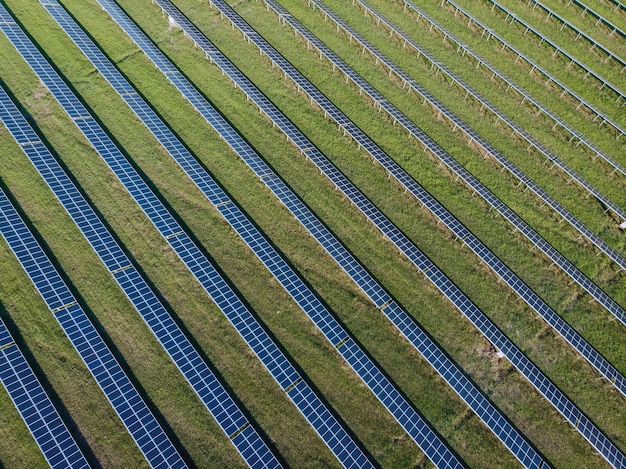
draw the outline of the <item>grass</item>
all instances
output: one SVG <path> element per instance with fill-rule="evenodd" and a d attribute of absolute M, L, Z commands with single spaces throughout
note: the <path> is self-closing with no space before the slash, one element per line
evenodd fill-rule
<path fill-rule="evenodd" d="M 600 463 L 585 444 L 504 362 L 493 359 L 484 340 L 321 178 L 220 74 L 176 31 L 167 31 L 166 22 L 148 2 L 120 2 L 144 28 L 233 123 L 362 262 L 424 326 L 555 465 L 589 467 Z M 104 15 L 93 2 L 64 1 L 66 5 L 240 205 L 241 205 L 453 448 L 471 467 L 516 466 L 513 459 L 404 341 L 251 174 Z M 37 2 L 7 2 L 152 183 L 341 418 L 383 467 L 428 465 L 421 454 L 324 341 L 309 322 L 117 98 L 69 44 Z M 296 467 L 336 466 L 336 462 L 185 270 L 91 150 L 3 39 L 0 50 L 14 73 L 1 76 L 29 112 L 80 185 L 198 345 L 289 465 Z M 177 2 L 322 149 L 502 327 L 569 394 L 623 446 L 624 430 L 604 410 L 620 405 L 620 399 L 533 317 L 427 214 L 393 185 L 288 85 L 204 3 Z M 0 135 L 15 164 L 2 166 L 2 178 L 101 327 L 192 463 L 202 467 L 240 464 L 231 447 L 111 281 L 6 133 Z M 586 337 L 624 371 L 623 347 L 610 348 L 624 339 L 621 330 L 606 325 L 606 315 L 571 291 L 565 280 L 532 255 L 508 228 L 428 161 L 400 133 L 378 116 L 310 53 L 256 3 L 243 2 L 238 8 L 269 40 L 280 41 L 286 54 L 344 109 L 388 148 L 431 190 L 492 244 L 496 251 L 521 269 L 533 272 L 531 283 L 585 328 Z M 14 260 L 6 263 L 0 295 L 5 309 L 34 359 L 39 375 L 47 377 L 56 393 L 55 401 L 71 416 L 94 459 L 104 466 L 139 465 L 138 453 L 82 366 Z M 11 420 L 21 433 L 0 440 L 0 462 L 12 457 L 30 458 L 33 443 L 24 428 Z M 526 195 L 513 195 L 518 204 L 556 240 L 564 227 L 546 218 Z M 447 148 L 472 159 L 458 139 L 421 111 L 420 118 L 433 134 L 443 133 Z M 39 327 L 55 330 L 50 348 L 40 352 L 36 344 L 50 335 L 30 333 Z M 601 285 L 619 296 L 624 277 L 608 275 Z M 599 261 L 577 251 L 577 241 L 559 241 L 595 269 Z M 68 372 L 60 356 L 74 364 Z M 84 386 L 88 398 L 77 400 Z M 21 313 L 39 309 L 37 317 Z M 81 378 L 65 380 L 70 371 Z M 5 395 L 0 406 L 9 407 Z"/>

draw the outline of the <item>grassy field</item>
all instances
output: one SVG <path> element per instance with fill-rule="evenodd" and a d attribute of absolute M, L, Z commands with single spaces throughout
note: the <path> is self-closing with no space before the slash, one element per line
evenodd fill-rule
<path fill-rule="evenodd" d="M 555 467 L 606 467 L 590 447 L 147 0 L 118 2 L 310 207 Z M 423 455 L 35 0 L 6 0 L 6 4 L 368 453 L 382 467 L 432 467 Z M 514 459 L 92 0 L 62 2 L 469 467 L 517 467 Z M 0 77 L 201 352 L 289 467 L 337 467 L 337 462 L 4 37 L 0 37 Z M 623 399 L 443 228 L 377 168 L 202 0 L 174 2 L 286 113 L 300 129 L 498 324 L 625 451 L 626 413 Z M 199 467 L 236 467 L 244 465 L 5 129 L 0 127 L 1 181 L 189 463 Z M 231 4 L 350 117 L 462 221 L 623 373 L 626 372 L 625 330 L 537 253 L 500 218 L 426 156 L 258 2 L 240 1 Z M 141 467 L 141 455 L 5 244 L 0 242 L 0 312 L 79 441 L 81 447 L 97 467 Z M 462 139 L 388 79 L 386 75 L 301 0 L 280 2 L 620 303 L 626 305 L 626 278 L 515 183 L 464 145 Z M 329 1 L 329 4 L 534 177 L 611 244 L 624 253 L 625 239 L 613 222 L 575 187 L 524 153 L 476 110 L 348 3 Z M 623 206 L 625 186 L 526 113 L 446 46 L 411 21 L 395 2 L 371 1 Z M 616 158 L 623 158 L 623 141 L 615 142 L 478 38 L 472 39 L 462 22 L 432 5 L 428 10 Z M 0 391 L 0 464 L 8 467 L 42 467 L 46 465 L 4 390 Z M 611 100 L 586 86 L 584 95 L 618 121 L 623 118 Z M 501 19 L 479 4 L 473 8 L 503 30 Z M 575 72 L 562 78 L 582 89 L 586 85 Z M 608 63 L 598 69 L 615 77 Z"/>

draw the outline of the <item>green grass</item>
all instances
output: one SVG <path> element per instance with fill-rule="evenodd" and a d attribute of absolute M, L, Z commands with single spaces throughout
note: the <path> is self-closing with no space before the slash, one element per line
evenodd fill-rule
<path fill-rule="evenodd" d="M 420 322 L 509 417 L 556 466 L 590 467 L 601 463 L 588 446 L 504 361 L 495 360 L 484 340 L 460 316 L 283 138 L 178 31 L 167 31 L 167 22 L 148 1 L 123 2 L 129 12 L 363 263 Z M 7 3 L 156 188 L 370 454 L 384 467 L 404 467 L 429 464 L 293 303 L 126 108 L 60 32 L 38 3 L 12 1 Z M 65 4 L 212 173 L 274 243 L 451 446 L 472 467 L 517 466 L 513 459 L 394 330 L 240 161 L 178 95 L 92 1 L 65 0 Z M 336 462 L 130 199 L 26 67 L 2 37 L 0 53 L 13 72 L 0 75 L 33 118 L 79 184 L 201 349 L 289 465 L 296 467 L 337 466 Z M 203 2 L 176 2 L 374 202 L 458 283 L 518 344 L 624 448 L 623 420 L 605 412 L 624 403 L 537 320 L 422 209 L 398 189 L 303 98 Z M 61 268 L 146 395 L 193 462 L 200 467 L 241 465 L 240 460 L 119 291 L 6 132 L 0 129 L 2 148 L 14 163 L 1 166 L 0 177 L 58 261 Z M 237 9 L 309 76 L 447 206 L 519 272 L 528 272 L 527 281 L 581 330 L 622 371 L 626 370 L 622 333 L 596 305 L 590 304 L 544 261 L 529 253 L 524 241 L 426 158 L 404 135 L 379 116 L 320 61 L 256 2 L 242 2 Z M 56 403 L 70 416 L 95 458 L 104 466 L 135 466 L 141 457 L 14 259 L 3 245 L 2 315 L 10 318 L 41 375 L 49 379 Z M 590 256 L 563 227 L 535 207 L 531 196 L 513 193 L 509 200 L 592 274 L 601 285 L 624 302 L 623 276 L 612 272 L 603 259 Z M 34 442 L 14 414 L 0 433 L 0 462 L 30 468 Z M 415 117 L 451 151 L 472 163 L 475 159 L 458 138 L 424 111 L 416 109 Z M 333 30 L 303 5 L 291 1 L 289 8 L 296 8 L 329 37 Z M 507 194 L 510 183 L 488 164 L 479 166 Z M 383 74 L 357 56 L 355 61 L 384 87 Z M 0 411 L 11 406 L 6 395 L 0 395 Z M 337 38 L 336 46 L 356 55 Z"/>

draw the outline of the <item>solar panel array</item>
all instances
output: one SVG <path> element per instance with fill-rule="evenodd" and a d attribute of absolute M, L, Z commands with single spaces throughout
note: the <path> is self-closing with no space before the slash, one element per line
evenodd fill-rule
<path fill-rule="evenodd" d="M 445 42 L 457 45 L 456 51 L 466 57 L 473 59 L 477 66 L 485 71 L 491 80 L 498 78 L 507 92 L 515 92 L 522 102 L 530 105 L 539 113 L 549 118 L 553 124 L 553 129 L 558 127 L 566 132 L 569 136 L 569 141 L 587 148 L 594 157 L 609 158 L 603 151 L 550 110 L 544 106 L 541 102 L 512 81 L 504 74 L 498 70 L 491 64 L 481 57 L 477 53 L 430 17 L 422 10 L 407 0 L 403 0 L 404 10 L 408 9 L 415 15 L 418 20 L 422 20 L 428 25 L 429 31 L 436 30 L 443 36 Z M 540 68 L 539 72 L 545 75 L 548 81 L 556 85 L 566 94 L 577 101 L 578 107 L 582 106 L 593 114 L 593 122 L 599 121 L 599 126 L 606 124 L 606 127 L 615 131 L 617 137 L 626 135 L 625 131 L 616 123 L 607 116 L 590 105 L 564 85 L 556 80 L 544 70 Z M 406 35 L 387 20 L 380 18 L 383 23 L 391 33 L 396 35 L 404 45 L 410 45 L 410 42 L 406 42 Z M 368 9 L 369 5 L 363 4 L 363 8 Z M 540 153 L 545 154 L 538 147 Z M 546 156 L 550 161 L 551 157 Z"/>
<path fill-rule="evenodd" d="M 594 10 L 580 0 L 569 0 L 567 5 L 573 4 L 577 6 L 583 10 L 581 16 L 588 14 L 596 19 L 595 25 L 602 24 L 611 30 L 610 36 L 617 35 L 621 36 L 622 38 L 626 38 L 626 33 L 612 23 L 599 13 Z"/>
<path fill-rule="evenodd" d="M 552 309 L 455 217 L 422 187 L 415 182 L 413 186 L 404 186 L 415 194 L 418 200 L 422 203 L 460 239 L 495 273 L 509 286 L 583 357 L 623 394 L 626 395 L 626 378 L 582 337 L 562 319 Z M 272 0 L 264 0 L 268 7 L 287 22 L 300 34 L 315 42 L 314 47 L 319 49 L 324 55 L 331 54 L 325 46 L 281 7 Z M 400 249 L 408 258 L 412 258 L 410 250 Z M 621 320 L 626 319 L 626 312 L 622 313 Z M 408 174 L 403 173 L 403 180 L 409 178 Z M 397 167 L 392 167 L 393 174 L 397 173 Z M 337 63 L 336 66 L 343 68 L 345 64 Z M 413 123 L 415 131 L 422 132 Z M 379 101 L 379 96 L 369 96 Z M 386 163 L 383 167 L 390 168 Z M 404 115 L 403 120 L 409 120 Z M 410 245 L 407 238 L 406 243 Z"/>
<path fill-rule="evenodd" d="M 342 245 L 292 192 L 254 152 L 242 152 L 240 148 L 248 146 L 222 130 L 222 137 L 235 148 L 243 159 L 325 249 L 354 280 L 376 305 L 380 308 L 427 359 L 440 374 L 526 466 L 539 467 L 543 460 L 516 430 L 465 376 L 462 372 L 410 318 Z M 308 150 L 307 156 L 316 159 L 324 158 L 310 141 L 241 74 L 171 3 L 158 2 L 167 14 L 195 41 L 206 51 L 211 50 L 210 58 L 218 63 L 255 102 L 265 102 L 264 112 L 271 114 L 280 128 L 288 128 L 289 138 Z M 155 64 L 165 59 L 155 48 L 147 48 L 145 38 L 136 27 L 131 28 L 132 23 L 112 1 L 99 0 L 103 7 L 142 48 L 147 55 L 156 59 Z M 370 374 L 375 370 L 357 354 L 357 347 L 353 340 L 346 341 L 346 333 L 335 334 L 331 340 L 352 365 Z M 206 100 L 189 84 L 180 88 L 184 95 L 215 128 L 219 128 Z M 370 205 L 374 213 L 376 208 L 352 185 L 350 191 L 360 197 L 359 202 Z M 437 448 L 435 439 L 426 446 L 427 453 Z M 387 397 L 384 402 L 388 406 L 393 402 Z"/>
<path fill-rule="evenodd" d="M 531 74 L 540 76 L 540 82 L 545 86 L 556 86 L 560 91 L 560 97 L 566 97 L 575 101 L 576 110 L 582 109 L 593 115 L 592 122 L 599 122 L 599 127 L 605 124 L 620 137 L 626 133 L 614 120 L 594 107 L 578 94 L 554 77 L 547 71 L 538 65 L 527 56 L 514 47 L 488 27 L 476 19 L 468 12 L 451 0 L 445 0 L 445 3 L 453 7 L 455 16 L 459 13 L 467 19 L 469 25 L 474 24 L 482 30 L 482 36 L 486 35 L 488 39 L 494 38 L 501 46 L 501 51 L 506 49 L 515 55 L 515 63 L 521 61 L 529 66 Z M 423 18 L 435 31 L 440 31 L 446 38 L 457 44 L 457 51 L 474 59 L 476 63 L 490 72 L 492 79 L 497 78 L 505 85 L 506 91 L 514 90 L 523 98 L 523 102 L 532 104 L 537 110 L 550 118 L 554 123 L 562 128 L 571 135 L 572 141 L 578 141 L 585 146 L 585 141 L 581 140 L 582 135 L 573 129 L 548 109 L 544 107 L 541 103 L 510 80 L 470 48 L 461 42 L 411 2 L 407 0 L 403 0 L 404 8 L 414 12 L 419 20 Z"/>
<path fill-rule="evenodd" d="M 30 142 L 21 148 L 68 213 L 127 297 L 195 392 L 250 467 L 279 467 L 280 465 L 260 436 L 179 327 L 153 291 L 71 180 L 3 89 L 0 89 L 0 118 L 18 143 Z"/>
<path fill-rule="evenodd" d="M 376 365 L 369 358 L 299 277 L 204 169 L 145 101 L 137 94 L 129 83 L 59 4 L 50 0 L 45 0 L 46 8 L 92 63 L 139 117 L 190 178 L 255 253 L 308 316 L 385 406 L 438 467 L 462 467 L 455 457 Z M 210 121 L 232 148 L 246 160 L 259 159 L 258 155 L 215 109 L 206 102 L 205 115 L 210 111 Z M 153 56 L 161 54 L 154 45 L 148 47 L 149 39 L 136 27 L 127 32 Z M 204 100 L 198 92 L 187 96 L 196 103 Z M 272 172 L 260 162 L 261 172 L 268 177 Z M 161 56 L 162 61 L 168 60 Z"/>
<path fill-rule="evenodd" d="M 0 191 L 0 232 L 52 313 L 66 334 L 148 462 L 153 468 L 181 468 L 186 466 L 180 455 L 114 356 L 41 247 L 3 191 Z M 4 7 L 0 4 L 0 18 L 3 28 L 10 25 L 3 11 Z M 21 140 L 22 144 L 29 144 Z"/>
<path fill-rule="evenodd" d="M 515 165 L 503 155 L 485 139 L 450 110 L 418 83 L 387 58 L 319 0 L 310 0 L 310 4 L 317 7 L 353 40 L 357 42 L 374 57 L 380 62 L 385 62 L 386 68 L 393 70 L 393 74 L 401 78 L 407 86 L 432 106 L 439 116 L 443 116 L 456 129 L 463 133 L 470 142 L 472 147 L 477 147 L 481 149 L 484 156 L 488 156 L 498 163 L 519 181 L 519 185 L 531 190 L 542 202 L 550 207 L 593 245 L 605 254 L 622 269 L 626 271 L 626 258 L 619 252 L 610 246 Z M 400 123 L 413 136 L 417 138 L 419 129 L 415 128 L 410 130 L 411 125 L 408 119 L 363 78 L 337 58 L 333 58 L 332 63 L 363 92 L 373 99 L 378 108 L 387 112 L 394 121 Z M 609 201 L 612 207 L 618 211 L 623 220 L 626 220 L 626 214 L 615 204 Z M 439 70 L 446 67 L 431 57 L 430 61 L 437 64 Z M 425 57 L 429 54 L 420 49 L 420 54 Z M 448 75 L 452 77 L 452 73 L 447 71 Z"/>
<path fill-rule="evenodd" d="M 584 74 L 585 79 L 590 76 L 594 78 L 600 86 L 600 89 L 607 88 L 617 95 L 617 101 L 623 100 L 622 107 L 626 102 L 626 94 L 615 85 L 584 64 L 579 60 L 570 54 L 518 16 L 511 12 L 504 6 L 495 0 L 487 0 L 492 6 L 492 10 L 500 11 L 506 15 L 506 20 L 510 20 L 510 24 L 516 23 L 522 26 L 526 34 L 530 32 L 539 39 L 540 44 L 546 44 L 552 48 L 557 53 L 561 55 L 569 61 L 568 67 L 575 64 Z M 447 3 L 451 4 L 450 0 L 443 0 Z"/>
<path fill-rule="evenodd" d="M 598 49 L 604 53 L 609 58 L 617 62 L 621 67 L 621 73 L 626 69 L 626 62 L 618 56 L 612 52 L 605 46 L 601 44 L 595 39 L 581 30 L 538 0 L 529 0 L 527 4 L 529 6 L 532 4 L 533 9 L 539 8 L 547 14 L 546 21 L 552 18 L 554 18 L 562 24 L 561 29 L 567 27 L 576 34 L 576 39 L 583 38 L 591 45 L 590 50 Z"/>
<path fill-rule="evenodd" d="M 388 112 L 394 121 L 400 124 L 429 151 L 449 168 L 492 207 L 498 211 L 513 227 L 525 236 L 569 276 L 620 321 L 626 324 L 626 313 L 623 308 L 578 269 L 535 231 L 514 212 L 426 134 L 390 103 L 376 90 L 314 36 L 305 30 L 299 25 L 297 30 L 302 29 L 303 38 L 324 55 L 354 83 L 377 103 L 379 108 Z M 316 100 L 330 117 L 342 128 L 385 169 L 409 192 L 428 207 L 433 207 L 432 211 L 440 220 L 447 211 L 441 206 L 420 186 L 394 161 L 364 134 L 360 130 L 352 131 L 344 125 L 350 122 L 347 117 L 326 101 L 322 94 L 314 91 Z M 284 17 L 284 22 L 297 23 L 285 13 L 281 13 Z M 464 232 L 458 239 L 463 239 L 468 234 Z M 302 90 L 307 89 L 299 85 Z"/>
<path fill-rule="evenodd" d="M 90 468 L 88 463 L 32 369 L 11 335 L 4 322 L 0 318 L 0 380 L 43 454 L 51 468 Z M 4 194 L 0 194 L 1 199 Z"/>
<path fill-rule="evenodd" d="M 23 32 L 12 20 L 4 8 L 0 6 L 0 26 L 20 53 L 90 142 L 168 243 L 174 250 L 208 294 L 226 316 L 266 368 L 333 453 L 345 466 L 358 467 L 371 467 L 371 463 L 330 411 L 299 373 L 210 262 L 152 191 L 104 131 Z"/>
<path fill-rule="evenodd" d="M 437 287 L 483 334 L 486 338 L 504 354 L 511 362 L 558 411 L 612 464 L 626 464 L 626 456 L 576 407 L 574 403 L 561 392 L 498 328 L 433 264 L 419 250 L 417 252 L 422 255 L 421 268 Z M 241 31 L 246 39 L 253 43 L 281 69 L 285 75 L 297 82 L 299 87 L 308 91 L 317 89 L 307 80 L 238 15 L 225 3 L 220 0 L 214 0 L 210 3 L 230 20 L 231 24 Z M 167 13 L 174 22 L 182 27 L 185 18 L 166 0 L 155 0 Z M 203 36 L 196 38 L 197 33 L 185 28 L 185 32 L 193 41 L 209 55 L 210 50 L 205 50 L 202 44 L 209 41 Z M 347 132 L 353 132 L 358 129 L 353 123 L 341 126 Z M 402 309 L 392 301 L 389 306 L 381 308 L 387 314 L 387 309 Z"/>

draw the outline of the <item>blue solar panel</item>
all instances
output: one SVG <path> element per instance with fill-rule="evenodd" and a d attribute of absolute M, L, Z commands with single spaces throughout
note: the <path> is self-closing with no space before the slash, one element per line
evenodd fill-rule
<path fill-rule="evenodd" d="M 153 467 L 186 467 L 181 457 L 101 337 L 56 270 L 3 191 L 0 190 L 0 232 L 68 337 L 78 353 L 146 458 Z M 0 17 L 4 7 L 0 4 Z"/>
<path fill-rule="evenodd" d="M 213 266 L 156 196 L 104 131 L 21 30 L 2 6 L 0 20 L 7 19 L 0 25 L 13 44 L 57 100 L 74 120 L 76 124 L 141 208 L 209 295 L 224 313 L 284 391 L 288 390 L 295 383 L 303 382 L 303 386 L 309 386 L 282 352 Z M 293 401 L 306 419 L 315 427 L 323 426 L 324 431 L 318 433 L 330 448 L 335 448 L 337 439 L 344 447 L 336 456 L 343 458 L 341 462 L 347 466 L 362 467 L 371 467 L 371 463 L 316 394 L 312 392 L 306 394 L 308 401 L 304 403 Z"/>
<path fill-rule="evenodd" d="M 0 318 L 0 380 L 23 419 L 48 463 L 53 468 L 89 468 L 89 465 L 59 414 L 19 348 L 15 343 L 4 322 Z"/>
<path fill-rule="evenodd" d="M 303 224 L 309 231 L 369 296 L 377 305 L 382 306 L 391 303 L 391 299 L 384 290 L 325 228 L 301 202 L 258 156 L 251 151 L 240 151 L 239 154 L 262 179 L 265 183 Z M 438 356 L 430 361 L 447 381 L 446 375 L 459 377 L 464 388 L 473 391 L 479 415 L 483 418 L 505 423 L 503 427 L 497 427 L 505 442 L 516 448 L 520 457 L 536 463 L 543 461 L 537 454 L 484 397 L 445 356 L 432 342 L 427 343 L 438 352 Z M 220 63 L 242 89 L 246 90 L 256 100 L 264 100 L 264 96 L 249 82 L 222 56 L 215 49 L 172 5 L 166 4 L 168 14 L 174 17 L 174 21 L 185 28 L 186 33 L 203 45 L 213 61 Z M 303 135 L 276 109 L 268 102 L 263 111 L 273 115 L 283 130 L 287 125 L 289 138 L 307 145 L 303 148 L 312 149 L 312 143 Z M 339 349 L 358 372 L 368 374 L 368 362 L 362 362 L 359 356 L 353 353 L 350 340 L 343 339 L 337 345 Z M 198 93 L 190 85 L 182 89 L 183 93 L 215 127 L 215 118 L 208 110 L 208 105 Z M 403 412 L 403 406 L 395 400 L 387 395 L 379 397 L 392 412 L 400 412 L 400 420 L 404 422 L 411 421 Z M 415 326 L 403 310 L 400 322 L 412 323 L 405 328 L 410 334 Z M 120 11 L 107 3 L 104 8 L 116 19 L 120 19 Z M 242 145 L 229 139 L 233 135 L 222 135 L 226 140 L 232 143 L 233 149 Z M 396 402 L 398 406 L 391 406 L 389 402 Z M 435 460 L 439 456 L 435 453 L 431 459 Z M 410 433 L 416 439 L 418 434 Z M 148 50 L 148 55 L 155 53 Z"/>
<path fill-rule="evenodd" d="M 132 263 L 43 143 L 36 144 L 30 143 L 22 148 L 40 174 L 55 194 L 131 302 L 209 411 L 216 419 L 224 433 L 229 436 L 250 423 L 184 334 Z M 36 142 L 39 137 L 1 89 L 0 117 L 17 141 Z M 255 439 L 241 440 L 243 444 L 257 446 L 260 451 L 250 453 L 249 466 L 254 467 L 264 460 L 266 467 L 280 465 L 254 428 Z M 60 8 L 52 8 L 52 2 L 47 2 L 48 9 L 57 10 L 60 16 L 71 22 L 66 13 L 62 15 Z M 236 448 L 242 454 L 248 450 L 246 446 Z M 125 92 L 135 91 L 126 84 Z"/>
<path fill-rule="evenodd" d="M 435 265 L 429 265 L 423 271 L 427 276 L 466 317 L 471 320 L 482 333 L 508 357 L 512 364 L 574 425 L 581 417 L 597 430 L 598 438 L 588 440 L 599 450 L 609 446 L 612 450 L 602 453 L 607 458 L 614 458 L 613 449 L 619 452 L 615 445 L 595 427 L 565 395 L 531 362 L 517 348 Z M 321 95 L 306 79 L 225 3 L 220 0 L 213 0 L 212 4 L 225 16 L 252 42 L 277 66 L 302 89 L 307 88 Z M 200 47 L 208 41 L 168 0 L 155 0 L 176 23 L 184 28 L 186 34 Z M 362 131 L 352 124 L 342 126 L 343 130 L 349 133 L 366 148 L 373 151 L 373 156 L 377 157 L 384 154 Z M 232 65 L 223 69 L 240 88 L 244 91 L 251 86 L 240 74 L 233 74 Z M 375 281 L 361 281 L 366 277 L 359 277 L 358 282 L 366 293 L 375 289 Z M 211 57 L 212 62 L 219 64 L 227 61 L 216 54 L 213 47 L 204 51 Z M 416 263 L 424 265 L 430 262 L 416 247 L 411 254 L 418 258 Z M 377 304 L 386 315 L 394 302 L 389 298 L 388 303 Z M 273 119 L 279 114 L 276 109 L 266 113 L 278 127 L 283 123 Z M 290 132 L 298 130 L 292 125 L 287 124 L 287 130 L 283 130 L 290 140 Z M 267 101 L 258 107 L 263 110 L 267 108 L 274 109 Z M 254 100 L 262 100 L 261 96 L 252 93 L 249 97 Z M 504 439 L 508 436 L 498 428 L 496 432 Z M 518 447 L 515 443 L 510 449 L 519 455 Z M 338 263 L 344 267 L 346 257 L 339 258 Z M 577 421 L 568 419 L 574 414 L 578 417 Z M 384 298 L 387 294 L 381 291 L 378 298 Z M 307 156 L 311 157 L 311 152 L 307 150 Z M 617 461 L 624 457 L 617 455 Z M 312 92 L 309 97 L 316 99 Z"/>

